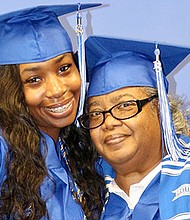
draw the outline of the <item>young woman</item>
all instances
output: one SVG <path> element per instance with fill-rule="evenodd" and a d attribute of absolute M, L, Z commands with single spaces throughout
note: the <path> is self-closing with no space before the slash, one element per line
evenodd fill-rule
<path fill-rule="evenodd" d="M 10 13 L 0 16 L 0 49 L 1 53 L 0 60 L 0 128 L 0 184 L 1 188 L 0 207 L 0 219 L 49 219 L 64 220 L 98 219 L 102 208 L 101 195 L 104 191 L 104 184 L 94 168 L 95 155 L 86 136 L 74 123 L 76 116 L 80 97 L 81 79 L 75 62 L 70 39 L 67 33 L 58 20 L 58 16 L 77 10 L 79 5 L 64 5 L 62 6 L 41 6 Z M 96 5 L 80 5 L 81 9 Z"/>

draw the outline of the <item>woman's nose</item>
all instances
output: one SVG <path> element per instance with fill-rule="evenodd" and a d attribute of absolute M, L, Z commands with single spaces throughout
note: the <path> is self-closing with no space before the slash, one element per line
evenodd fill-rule
<path fill-rule="evenodd" d="M 59 79 L 57 78 L 59 77 L 53 76 L 55 77 L 51 77 L 46 80 L 46 96 L 50 98 L 58 98 L 62 96 L 66 91 L 66 87 L 63 82 Z"/>
<path fill-rule="evenodd" d="M 108 112 L 105 116 L 105 120 L 102 126 L 102 129 L 107 129 L 112 130 L 114 127 L 119 126 L 122 124 L 121 120 L 116 119 L 109 113 Z"/>

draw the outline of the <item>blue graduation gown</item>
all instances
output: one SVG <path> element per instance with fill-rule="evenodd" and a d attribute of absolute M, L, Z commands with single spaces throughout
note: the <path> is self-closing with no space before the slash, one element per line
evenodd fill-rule
<path fill-rule="evenodd" d="M 186 158 L 180 159 L 176 162 L 171 161 L 170 157 L 166 156 L 162 162 L 162 170 L 150 183 L 141 196 L 139 202 L 135 207 L 132 213 L 130 211 L 126 202 L 119 196 L 113 193 L 109 193 L 109 199 L 107 204 L 105 207 L 105 211 L 102 215 L 102 220 L 127 220 L 125 219 L 134 220 L 175 220 L 190 219 L 190 153 Z M 102 159 L 100 159 L 97 164 L 97 168 L 100 174 L 104 176 L 108 175 L 113 178 L 116 177 L 112 168 L 107 162 Z M 185 142 L 190 144 L 190 138 L 186 136 L 180 135 L 179 138 Z"/>
<path fill-rule="evenodd" d="M 158 194 L 159 188 L 160 173 L 156 175 L 156 176 L 151 182 L 145 190 L 141 196 L 139 201 L 132 212 L 130 210 L 128 206 L 126 201 L 124 200 L 119 196 L 113 193 L 110 193 L 109 196 L 108 202 L 105 207 L 105 212 L 102 213 L 102 215 L 101 219 L 104 220 L 127 220 L 125 219 L 134 220 L 160 220 L 159 207 L 159 198 Z"/>
<path fill-rule="evenodd" d="M 54 188 L 54 186 L 50 180 L 46 177 L 40 188 L 42 198 L 47 200 L 46 204 L 49 215 L 51 220 L 82 220 L 84 215 L 82 209 L 80 205 L 76 203 L 72 196 L 68 181 L 68 175 L 65 168 L 64 169 L 63 160 L 58 149 L 56 152 L 56 148 L 59 149 L 58 143 L 55 145 L 53 140 L 47 135 L 43 133 L 47 144 L 48 151 L 46 159 L 46 165 L 51 178 L 52 176 L 56 183 L 55 193 L 52 196 L 52 191 Z M 0 187 L 2 183 L 6 176 L 5 163 L 5 159 L 7 151 L 7 145 L 3 138 L 0 134 Z M 41 149 L 43 149 L 43 145 L 41 141 Z M 42 220 L 46 219 L 43 216 Z M 48 195 L 50 197 L 47 199 Z"/>
<path fill-rule="evenodd" d="M 162 219 L 176 220 L 189 219 L 190 219 L 190 156 L 189 154 L 186 158 L 180 159 L 177 161 L 171 161 L 170 157 L 168 156 L 165 157 L 162 162 L 162 169 L 160 185 L 160 212 Z M 181 139 L 187 143 L 190 143 L 190 142 L 190 138 L 185 136 L 181 136 Z"/>

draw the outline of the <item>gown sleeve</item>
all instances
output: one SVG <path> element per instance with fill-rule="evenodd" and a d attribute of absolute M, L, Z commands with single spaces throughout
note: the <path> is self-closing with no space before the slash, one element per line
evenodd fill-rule
<path fill-rule="evenodd" d="M 5 164 L 6 160 L 6 156 L 8 149 L 7 145 L 4 139 L 0 133 L 0 186 L 1 186 L 5 178 L 6 174 L 6 168 Z"/>

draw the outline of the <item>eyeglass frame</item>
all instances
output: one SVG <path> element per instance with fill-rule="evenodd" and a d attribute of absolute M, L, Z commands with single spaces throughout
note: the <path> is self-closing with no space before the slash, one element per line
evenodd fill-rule
<path fill-rule="evenodd" d="M 104 111 L 97 111 L 86 113 L 85 113 L 78 118 L 78 119 L 80 126 L 87 130 L 94 129 L 101 126 L 105 121 L 106 117 L 105 118 L 105 114 L 110 113 L 112 117 L 116 119 L 117 120 L 124 120 L 129 119 L 135 116 L 141 112 L 142 111 L 142 107 L 146 104 L 150 102 L 155 98 L 158 98 L 158 94 L 154 94 L 156 95 L 153 95 L 147 98 L 139 100 L 138 99 L 125 101 L 123 102 L 121 102 L 113 106 L 108 110 Z M 113 109 L 117 106 L 128 102 L 136 102 L 138 111 L 133 115 L 129 117 L 123 118 L 122 119 L 114 116 L 112 112 L 112 108 Z M 88 115 L 95 112 L 98 112 L 102 114 L 103 115 L 103 119 L 101 123 L 98 126 L 90 128 L 85 127 L 82 122 L 82 119 Z"/>

